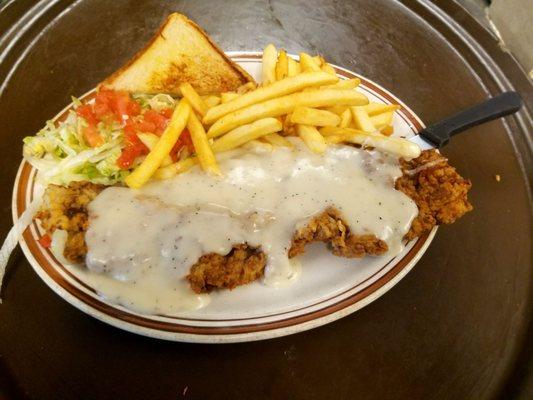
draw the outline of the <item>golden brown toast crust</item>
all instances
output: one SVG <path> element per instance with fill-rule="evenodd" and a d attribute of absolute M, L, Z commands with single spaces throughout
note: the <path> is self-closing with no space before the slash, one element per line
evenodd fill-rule
<path fill-rule="evenodd" d="M 219 75 L 215 81 L 211 83 L 212 90 L 200 90 L 201 94 L 209 94 L 235 90 L 240 86 L 248 82 L 254 82 L 254 79 L 243 69 L 229 58 L 207 34 L 202 28 L 182 14 L 177 13 L 173 13 L 163 22 L 156 33 L 143 48 L 136 53 L 126 64 L 112 74 L 101 83 L 98 87 L 111 87 L 121 75 L 130 69 L 151 47 L 158 38 L 163 37 L 163 32 L 168 24 L 172 23 L 175 17 L 180 19 L 197 31 L 222 58 L 233 71 L 236 75 Z M 179 62 L 171 63 L 169 68 L 164 74 L 154 73 L 150 80 L 150 84 L 155 91 L 163 93 L 179 94 L 178 86 L 182 83 L 197 80 L 199 75 L 193 71 L 194 76 L 187 76 L 187 71 L 190 66 L 185 60 L 180 60 Z M 208 86 L 211 82 L 205 82 Z"/>

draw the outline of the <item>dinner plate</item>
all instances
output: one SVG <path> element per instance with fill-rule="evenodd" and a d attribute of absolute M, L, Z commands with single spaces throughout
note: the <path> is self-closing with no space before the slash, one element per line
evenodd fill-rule
<path fill-rule="evenodd" d="M 149 315 L 136 312 L 102 298 L 83 278 L 83 271 L 78 266 L 62 263 L 47 249 L 42 247 L 37 240 L 45 233 L 35 220 L 24 233 L 20 243 L 24 253 L 34 269 L 47 285 L 68 302 L 89 315 L 116 327 L 142 335 L 176 341 L 213 343 L 261 340 L 290 334 L 320 326 L 345 316 L 363 307 L 381 296 L 398 282 L 411 270 L 427 248 L 435 235 L 436 229 L 407 244 L 401 253 L 394 257 L 368 257 L 358 260 L 336 257 L 325 251 L 322 244 L 312 244 L 301 257 L 302 273 L 298 280 L 286 287 L 274 288 L 256 282 L 230 290 L 220 291 L 210 294 L 210 303 L 203 308 L 174 315 Z M 394 103 L 402 106 L 394 115 L 394 136 L 411 137 L 424 127 L 422 122 L 409 107 L 387 90 L 366 78 L 339 66 L 333 66 L 341 79 L 361 78 L 359 89 L 373 101 L 387 104 Z M 12 203 L 13 220 L 17 220 L 39 192 L 36 182 L 37 171 L 23 160 L 19 168 L 14 187 Z M 261 52 L 227 52 L 229 56 L 257 79 L 260 75 L 261 65 Z M 53 119 L 59 120 L 66 115 L 69 105 Z M 90 96 L 92 91 L 81 97 Z"/>

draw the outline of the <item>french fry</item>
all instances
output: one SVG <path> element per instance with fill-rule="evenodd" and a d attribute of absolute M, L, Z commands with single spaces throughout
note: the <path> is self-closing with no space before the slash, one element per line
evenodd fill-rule
<path fill-rule="evenodd" d="M 323 136 L 319 132 L 314 126 L 304 125 L 299 124 L 297 127 L 297 131 L 299 136 L 304 142 L 311 151 L 319 154 L 324 152 L 327 147 L 327 143 Z"/>
<path fill-rule="evenodd" d="M 316 72 L 321 71 L 319 64 L 308 54 L 304 52 L 300 53 L 300 64 L 302 71 L 307 72 Z"/>
<path fill-rule="evenodd" d="M 263 136 L 262 139 L 263 139 L 272 145 L 280 147 L 285 147 L 292 148 L 294 147 L 292 143 L 284 137 L 276 133 L 271 133 L 273 134 L 268 134 Z"/>
<path fill-rule="evenodd" d="M 392 124 L 393 116 L 393 111 L 389 111 L 370 117 L 371 121 L 376 128 L 380 130 L 384 127 Z"/>
<path fill-rule="evenodd" d="M 328 63 L 325 63 L 321 66 L 321 70 L 325 72 L 336 76 L 336 72 L 334 68 L 329 64 Z"/>
<path fill-rule="evenodd" d="M 318 108 L 336 105 L 364 105 L 368 103 L 368 99 L 362 94 L 353 90 L 315 90 L 303 93 L 294 93 L 281 97 L 273 99 L 246 107 L 226 115 L 214 123 L 210 128 L 208 132 L 208 138 L 214 138 L 242 125 L 247 124 L 256 120 L 269 117 L 277 117 L 286 114 L 291 113 L 296 107 L 303 106 Z M 328 76 L 332 75 L 324 74 Z"/>
<path fill-rule="evenodd" d="M 352 120 L 352 114 L 350 109 L 348 108 L 342 113 L 341 117 L 341 121 L 339 125 L 341 127 L 348 127 L 350 123 Z"/>
<path fill-rule="evenodd" d="M 372 102 L 364 106 L 369 116 L 374 116 L 383 113 L 391 111 L 395 111 L 401 108 L 399 105 L 393 104 L 387 104 L 389 105 L 378 103 L 374 103 Z"/>
<path fill-rule="evenodd" d="M 248 82 L 238 87 L 236 91 L 238 95 L 239 94 L 243 94 L 248 92 L 257 88 L 257 85 L 253 82 Z"/>
<path fill-rule="evenodd" d="M 337 83 L 329 85 L 324 86 L 321 88 L 328 89 L 355 89 L 360 83 L 360 79 L 358 78 L 354 78 L 350 79 L 344 80 L 339 80 Z"/>
<path fill-rule="evenodd" d="M 152 133 L 140 133 L 142 132 L 138 133 L 137 134 L 138 137 L 144 145 L 151 151 L 155 146 L 160 137 Z M 170 156 L 168 154 L 163 160 L 161 164 L 161 166 L 166 166 L 172 164 L 173 162 Z"/>
<path fill-rule="evenodd" d="M 219 103 L 220 105 L 221 100 L 219 96 L 212 95 L 208 95 L 203 97 L 203 100 L 209 109 L 218 105 Z"/>
<path fill-rule="evenodd" d="M 281 50 L 279 53 L 275 71 L 276 75 L 276 80 L 278 81 L 288 77 L 288 58 L 287 54 L 285 50 Z"/>
<path fill-rule="evenodd" d="M 382 151 L 391 153 L 407 159 L 417 158 L 421 152 L 420 147 L 414 143 L 405 139 L 389 137 L 376 133 L 368 133 L 357 129 L 333 127 L 325 127 L 320 129 L 320 133 L 327 138 L 328 143 L 332 143 L 336 140 L 341 140 L 342 142 L 346 142 L 358 144 L 364 147 L 372 147 Z"/>
<path fill-rule="evenodd" d="M 211 124 L 222 117 L 230 113 L 251 105 L 299 91 L 307 87 L 312 87 L 321 86 L 325 84 L 337 82 L 339 79 L 321 71 L 317 73 L 304 73 L 275 82 L 268 86 L 259 88 L 253 91 L 244 94 L 228 102 L 215 107 L 209 110 L 203 119 L 203 123 L 207 125 Z"/>
<path fill-rule="evenodd" d="M 229 102 L 241 96 L 241 95 L 235 92 L 223 92 L 225 93 L 221 93 L 220 99 L 221 97 L 221 103 L 224 104 Z"/>
<path fill-rule="evenodd" d="M 159 167 L 165 158 L 169 153 L 181 134 L 187 123 L 191 111 L 191 107 L 185 99 L 181 99 L 174 110 L 168 125 L 158 141 L 142 163 L 129 175 L 125 179 L 125 183 L 132 188 L 139 188 L 145 184 Z"/>
<path fill-rule="evenodd" d="M 159 180 L 168 179 L 180 173 L 187 171 L 198 163 L 198 159 L 195 157 L 190 157 L 167 166 L 160 168 L 154 173 L 153 178 Z"/>
<path fill-rule="evenodd" d="M 345 106 L 332 106 L 330 107 L 324 108 L 325 110 L 333 113 L 339 116 L 343 116 L 341 115 L 347 110 L 349 110 L 349 107 Z"/>
<path fill-rule="evenodd" d="M 211 145 L 214 152 L 220 152 L 227 151 L 240 146 L 247 142 L 271 133 L 279 132 L 282 128 L 282 124 L 277 118 L 264 118 L 247 125 L 243 125 L 229 132 Z"/>
<path fill-rule="evenodd" d="M 278 56 L 276 48 L 273 44 L 268 44 L 265 48 L 263 52 L 262 61 L 262 84 L 265 86 L 270 84 L 276 81 L 275 69 Z"/>
<path fill-rule="evenodd" d="M 248 150 L 254 151 L 265 152 L 272 152 L 273 148 L 272 144 L 268 143 L 262 142 L 256 139 L 254 139 L 242 145 L 242 147 Z"/>
<path fill-rule="evenodd" d="M 203 126 L 194 113 L 190 113 L 187 125 L 187 128 L 190 134 L 198 160 L 202 169 L 207 172 L 217 175 L 220 175 L 220 170 L 209 143 Z"/>
<path fill-rule="evenodd" d="M 208 108 L 207 104 L 204 101 L 198 94 L 195 90 L 190 83 L 182 83 L 179 88 L 183 97 L 186 98 L 190 106 L 198 113 L 202 116 L 207 112 Z"/>
<path fill-rule="evenodd" d="M 391 125 L 387 125 L 380 129 L 381 134 L 385 135 L 386 136 L 390 136 L 393 134 L 394 130 L 393 126 Z"/>
<path fill-rule="evenodd" d="M 297 124 L 307 125 L 314 126 L 336 126 L 340 124 L 341 118 L 337 115 L 329 111 L 306 107 L 296 107 L 290 117 L 292 123 Z"/>
<path fill-rule="evenodd" d="M 360 106 L 354 106 L 350 107 L 352 114 L 353 121 L 356 129 L 359 129 L 366 132 L 375 132 L 376 128 L 373 122 L 368 115 L 364 107 Z"/>
<path fill-rule="evenodd" d="M 325 62 L 324 58 L 320 55 L 315 55 L 317 56 L 312 56 L 313 61 L 320 67 L 322 67 L 325 63 Z"/>
<path fill-rule="evenodd" d="M 291 77 L 295 76 L 301 73 L 301 67 L 299 62 L 295 60 L 291 57 L 288 57 L 288 76 Z"/>

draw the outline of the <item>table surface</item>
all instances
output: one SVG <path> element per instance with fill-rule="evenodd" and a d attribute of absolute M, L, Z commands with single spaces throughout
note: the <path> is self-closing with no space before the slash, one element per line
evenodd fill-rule
<path fill-rule="evenodd" d="M 532 166 L 529 116 L 524 109 L 520 115 L 485 124 L 457 137 L 443 151 L 453 165 L 474 183 L 470 198 L 476 209 L 452 226 L 441 228 L 431 246 L 416 267 L 386 295 L 358 312 L 326 326 L 280 339 L 228 345 L 204 345 L 166 342 L 137 336 L 100 323 L 60 299 L 38 278 L 18 248 L 14 253 L 7 272 L 0 311 L 0 398 L 67 399 L 99 398 L 298 399 L 448 399 L 531 398 L 530 343 L 525 341 L 531 334 L 531 219 L 530 187 Z M 519 89 L 531 109 L 531 85 L 514 60 L 499 48 L 495 38 L 454 2 L 364 0 L 356 1 L 311 0 L 195 1 L 32 1 L 7 2 L 0 11 L 0 86 L 1 183 L 0 237 L 4 237 L 12 224 L 10 208 L 11 188 L 21 157 L 21 138 L 35 132 L 69 101 L 70 94 L 81 95 L 117 68 L 147 41 L 163 18 L 172 11 L 183 12 L 203 27 L 224 50 L 260 50 L 270 41 L 294 53 L 305 51 L 323 54 L 327 60 L 360 73 L 388 88 L 406 103 L 428 124 L 504 90 Z"/>

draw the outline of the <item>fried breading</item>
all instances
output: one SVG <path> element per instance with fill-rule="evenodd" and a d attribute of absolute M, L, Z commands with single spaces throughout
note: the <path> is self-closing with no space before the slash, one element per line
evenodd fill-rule
<path fill-rule="evenodd" d="M 72 262 L 80 263 L 84 261 L 87 251 L 87 247 L 85 241 L 85 233 L 88 228 L 88 216 L 87 205 L 106 187 L 103 185 L 99 185 L 88 182 L 72 182 L 69 186 L 65 187 L 56 185 L 49 185 L 46 190 L 43 198 L 44 202 L 36 217 L 41 220 L 41 226 L 51 235 L 56 229 L 65 230 L 68 234 L 67 240 L 65 244 L 64 255 L 66 259 Z"/>
<path fill-rule="evenodd" d="M 419 209 L 419 214 L 414 220 L 409 231 L 405 236 L 405 240 L 411 240 L 431 230 L 435 225 L 451 223 L 473 208 L 467 198 L 467 193 L 471 186 L 471 182 L 461 177 L 440 153 L 431 150 L 422 152 L 420 157 L 409 161 L 401 160 L 401 169 L 403 174 L 396 182 L 396 189 L 401 191 L 414 200 Z M 63 229 L 69 233 L 64 255 L 70 261 L 83 262 L 87 251 L 85 240 L 85 233 L 88 227 L 88 216 L 87 205 L 106 187 L 86 182 L 73 182 L 67 187 L 51 185 L 46 190 L 44 206 L 37 216 L 41 221 L 42 226 L 51 234 L 56 229 Z M 198 293 L 208 292 L 216 288 L 225 288 L 230 289 L 253 281 L 263 276 L 266 263 L 266 255 L 261 250 L 243 243 L 235 245 L 227 255 L 212 253 L 203 255 L 191 268 L 187 277 L 193 290 Z M 304 252 L 306 244 L 313 242 L 325 242 L 332 253 L 338 256 L 353 258 L 384 254 L 388 249 L 386 243 L 373 235 L 354 235 L 342 218 L 342 214 L 333 206 L 312 218 L 306 225 L 295 232 L 288 255 L 292 258 Z"/>
<path fill-rule="evenodd" d="M 352 235 L 346 223 L 342 220 L 340 211 L 332 207 L 310 220 L 307 225 L 297 231 L 292 240 L 292 244 L 289 250 L 289 258 L 304 253 L 305 245 L 309 243 L 318 241 L 326 243 L 331 252 L 335 255 L 348 258 L 361 258 L 367 255 L 379 255 L 385 253 L 388 249 L 387 243 L 373 235 Z"/>
<path fill-rule="evenodd" d="M 395 187 L 411 198 L 417 205 L 419 212 L 413 222 L 409 231 L 404 238 L 408 241 L 430 231 L 434 226 L 442 224 L 451 224 L 467 212 L 472 210 L 472 206 L 468 201 L 467 194 L 471 186 L 471 182 L 465 179 L 458 174 L 454 167 L 450 166 L 446 158 L 435 150 L 426 150 L 419 157 L 409 161 L 400 160 L 400 164 L 403 175 L 396 180 Z"/>
<path fill-rule="evenodd" d="M 215 288 L 223 288 L 232 289 L 240 285 L 246 284 L 255 280 L 263 275 L 266 264 L 266 255 L 260 249 L 243 244 L 235 245 L 227 255 L 221 255 L 216 253 L 212 253 L 204 255 L 191 267 L 190 272 L 187 278 L 193 291 L 200 293 L 209 292 Z"/>

